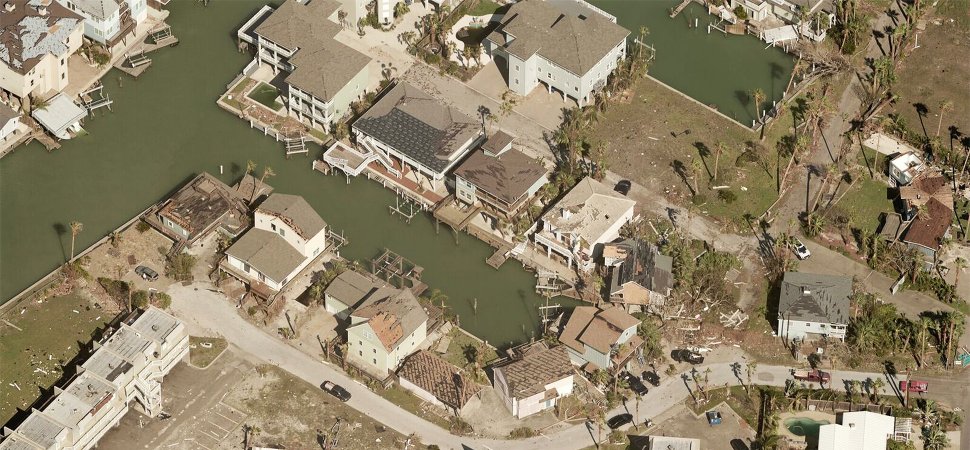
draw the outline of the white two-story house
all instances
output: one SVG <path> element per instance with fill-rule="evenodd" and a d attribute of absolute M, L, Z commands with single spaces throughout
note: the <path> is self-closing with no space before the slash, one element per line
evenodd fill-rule
<path fill-rule="evenodd" d="M 148 15 L 147 0 L 56 0 L 62 5 L 84 17 L 84 35 L 93 41 L 104 45 L 109 48 L 113 47 L 134 33 L 136 26 L 145 20 Z"/>
<path fill-rule="evenodd" d="M 542 83 L 550 93 L 554 90 L 582 105 L 588 103 L 592 93 L 605 86 L 609 76 L 626 54 L 626 40 L 630 32 L 615 23 L 615 19 L 583 6 L 580 2 L 553 2 L 542 0 L 524 0 L 512 5 L 495 31 L 489 34 L 483 43 L 485 51 L 494 59 L 500 68 L 507 67 L 509 89 L 520 95 L 527 95 Z"/>
<path fill-rule="evenodd" d="M 418 350 L 427 337 L 428 315 L 410 289 L 401 289 L 385 286 L 371 293 L 367 297 L 350 315 L 350 323 L 347 329 L 348 349 L 349 360 L 362 369 L 376 376 L 384 378 L 391 372 L 395 371 L 406 357 Z"/>
<path fill-rule="evenodd" d="M 564 346 L 546 348 L 541 343 L 511 362 L 494 368 L 493 387 L 514 417 L 521 419 L 531 415 L 554 407 L 560 398 L 571 395 L 574 385 L 574 370 Z"/>
<path fill-rule="evenodd" d="M 0 8 L 0 20 L 4 24 L 0 29 L 0 59 L 3 63 L 0 67 L 0 88 L 23 101 L 27 96 L 46 99 L 63 90 L 69 82 L 68 58 L 80 48 L 83 42 L 84 24 L 81 16 L 55 2 L 41 2 L 33 0 L 6 0 Z"/>
<path fill-rule="evenodd" d="M 580 306 L 574 309 L 560 336 L 560 340 L 567 349 L 572 362 L 588 371 L 604 369 L 614 373 L 626 367 L 630 360 L 641 348 L 644 340 L 636 333 L 640 321 L 619 307 L 610 307 L 606 309 Z"/>
<path fill-rule="evenodd" d="M 314 260 L 324 252 L 327 246 L 327 224 L 301 196 L 273 193 L 254 211 L 253 226 L 226 250 L 226 258 L 220 266 L 226 272 L 249 284 L 258 283 L 266 286 L 273 291 L 279 291 Z"/>
<path fill-rule="evenodd" d="M 595 262 L 601 255 L 603 245 L 618 239 L 621 227 L 633 219 L 636 202 L 617 193 L 602 183 L 588 177 L 582 180 L 542 215 L 533 238 L 537 246 L 545 247 L 549 257 L 554 253 L 562 257 L 569 267 L 574 263 L 582 270 L 588 271 L 595 267 Z"/>
<path fill-rule="evenodd" d="M 306 124 L 328 132 L 331 124 L 346 114 L 352 103 L 361 97 L 369 82 L 369 57 L 333 39 L 342 28 L 338 23 L 337 12 L 341 5 L 336 0 L 287 0 L 275 9 L 266 5 L 237 32 L 238 38 L 255 46 L 257 64 L 270 66 L 274 73 L 286 73 L 284 80 L 286 86 L 285 99 L 288 114 Z"/>
<path fill-rule="evenodd" d="M 803 341 L 825 337 L 844 340 L 850 316 L 850 297 L 852 293 L 852 278 L 844 276 L 815 274 L 796 272 L 785 272 L 780 290 L 777 321 L 778 335 L 788 342 L 795 340 Z"/>

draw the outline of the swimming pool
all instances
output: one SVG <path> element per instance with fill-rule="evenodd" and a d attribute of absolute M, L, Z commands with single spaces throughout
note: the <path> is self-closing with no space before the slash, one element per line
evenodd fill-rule
<path fill-rule="evenodd" d="M 792 417 L 784 421 L 784 426 L 793 434 L 800 437 L 817 438 L 819 432 L 819 428 L 823 425 L 831 424 L 831 422 L 827 420 L 817 420 L 805 417 Z"/>

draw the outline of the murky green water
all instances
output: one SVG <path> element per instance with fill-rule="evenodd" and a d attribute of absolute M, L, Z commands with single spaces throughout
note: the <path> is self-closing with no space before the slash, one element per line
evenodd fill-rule
<path fill-rule="evenodd" d="M 794 64 L 793 57 L 774 47 L 766 49 L 763 42 L 752 36 L 725 35 L 715 29 L 708 35 L 707 24 L 716 21 L 701 5 L 691 4 L 675 18 L 669 18 L 670 9 L 678 4 L 680 0 L 588 0 L 593 4 L 617 17 L 618 23 L 630 30 L 636 37 L 641 26 L 646 26 L 650 32 L 645 41 L 656 48 L 656 59 L 650 69 L 652 76 L 706 105 L 715 105 L 719 111 L 749 127 L 754 116 L 754 107 L 747 94 L 758 87 L 766 94 L 768 104 L 780 98 L 791 77 Z M 695 18 L 699 26 L 693 29 Z"/>
<path fill-rule="evenodd" d="M 368 259 L 387 247 L 425 267 L 424 281 L 449 295 L 451 308 L 460 315 L 462 326 L 497 345 L 525 339 L 537 325 L 539 297 L 533 293 L 534 278 L 512 259 L 497 272 L 483 262 L 492 250 L 479 241 L 461 234 L 457 240 L 445 228 L 436 236 L 431 219 L 419 215 L 410 225 L 389 216 L 387 207 L 395 197 L 375 183 L 360 179 L 346 185 L 342 177 L 328 177 L 310 170 L 311 159 L 318 157 L 321 149 L 314 149 L 309 158 L 284 159 L 282 146 L 216 106 L 214 102 L 250 58 L 236 51 L 234 32 L 262 3 L 237 0 L 229 2 L 211 2 L 207 8 L 190 1 L 172 2 L 170 22 L 182 44 L 152 54 L 153 66 L 137 81 L 124 76 L 120 89 L 116 70 L 103 80 L 114 102 L 112 112 L 99 112 L 84 125 L 91 135 L 65 143 L 61 150 L 49 155 L 38 143 L 21 149 L 0 160 L 0 299 L 8 299 L 63 262 L 70 245 L 70 235 L 61 231 L 74 219 L 85 224 L 76 246 L 83 249 L 202 170 L 218 176 L 220 164 L 226 169 L 222 179 L 228 183 L 240 177 L 247 160 L 271 166 L 278 175 L 268 180 L 279 192 L 302 194 L 335 229 L 344 231 L 352 243 L 341 252 L 350 259 Z M 478 298 L 478 315 L 472 313 L 472 298 Z"/>

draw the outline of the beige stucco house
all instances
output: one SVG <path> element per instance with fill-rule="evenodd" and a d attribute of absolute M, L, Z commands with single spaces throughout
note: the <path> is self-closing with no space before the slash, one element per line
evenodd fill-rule
<path fill-rule="evenodd" d="M 0 88 L 22 100 L 27 96 L 45 98 L 64 89 L 69 84 L 68 58 L 82 46 L 84 28 L 82 17 L 54 1 L 20 0 L 7 0 L 0 9 L 0 19 L 4 25 L 0 29 L 0 59 L 3 63 L 0 67 Z"/>

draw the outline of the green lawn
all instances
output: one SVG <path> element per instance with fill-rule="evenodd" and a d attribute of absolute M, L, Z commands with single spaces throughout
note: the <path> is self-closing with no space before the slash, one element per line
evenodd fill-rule
<path fill-rule="evenodd" d="M 491 0 L 480 0 L 472 6 L 466 13 L 467 15 L 472 16 L 477 16 L 490 15 L 495 13 L 502 6 L 495 2 Z"/>
<path fill-rule="evenodd" d="M 246 95 L 247 97 L 275 111 L 276 111 L 283 107 L 283 105 L 275 100 L 280 94 L 276 88 L 266 83 L 262 82 Z"/>
<path fill-rule="evenodd" d="M 893 212 L 893 201 L 888 196 L 888 187 L 885 182 L 879 179 L 870 179 L 868 174 L 864 174 L 862 179 L 854 184 L 851 189 L 836 206 L 841 211 L 851 219 L 852 227 L 858 229 L 871 232 L 877 230 L 880 224 L 879 218 L 882 212 Z"/>
<path fill-rule="evenodd" d="M 63 374 L 62 367 L 78 355 L 81 348 L 89 345 L 95 332 L 109 323 L 113 316 L 99 309 L 91 307 L 87 300 L 72 294 L 66 296 L 51 298 L 39 303 L 33 301 L 14 306 L 1 317 L 12 325 L 0 321 L 0 413 L 0 423 L 5 423 L 20 409 L 28 408 L 41 396 L 41 390 L 50 388 Z M 10 385 L 15 383 L 20 389 Z"/>
<path fill-rule="evenodd" d="M 477 347 L 480 344 L 474 339 L 454 328 L 451 332 L 452 339 L 450 343 L 446 354 L 442 355 L 444 359 L 458 367 L 463 368 L 470 364 L 468 359 L 465 355 L 465 349 L 468 345 Z M 494 349 L 488 348 L 484 356 L 484 362 L 495 360 L 498 356 Z"/>
<path fill-rule="evenodd" d="M 202 369 L 206 368 L 220 355 L 225 351 L 228 346 L 227 341 L 222 338 L 202 337 L 190 336 L 190 361 L 192 365 Z M 203 344 L 208 344 L 212 346 L 207 348 Z"/>

